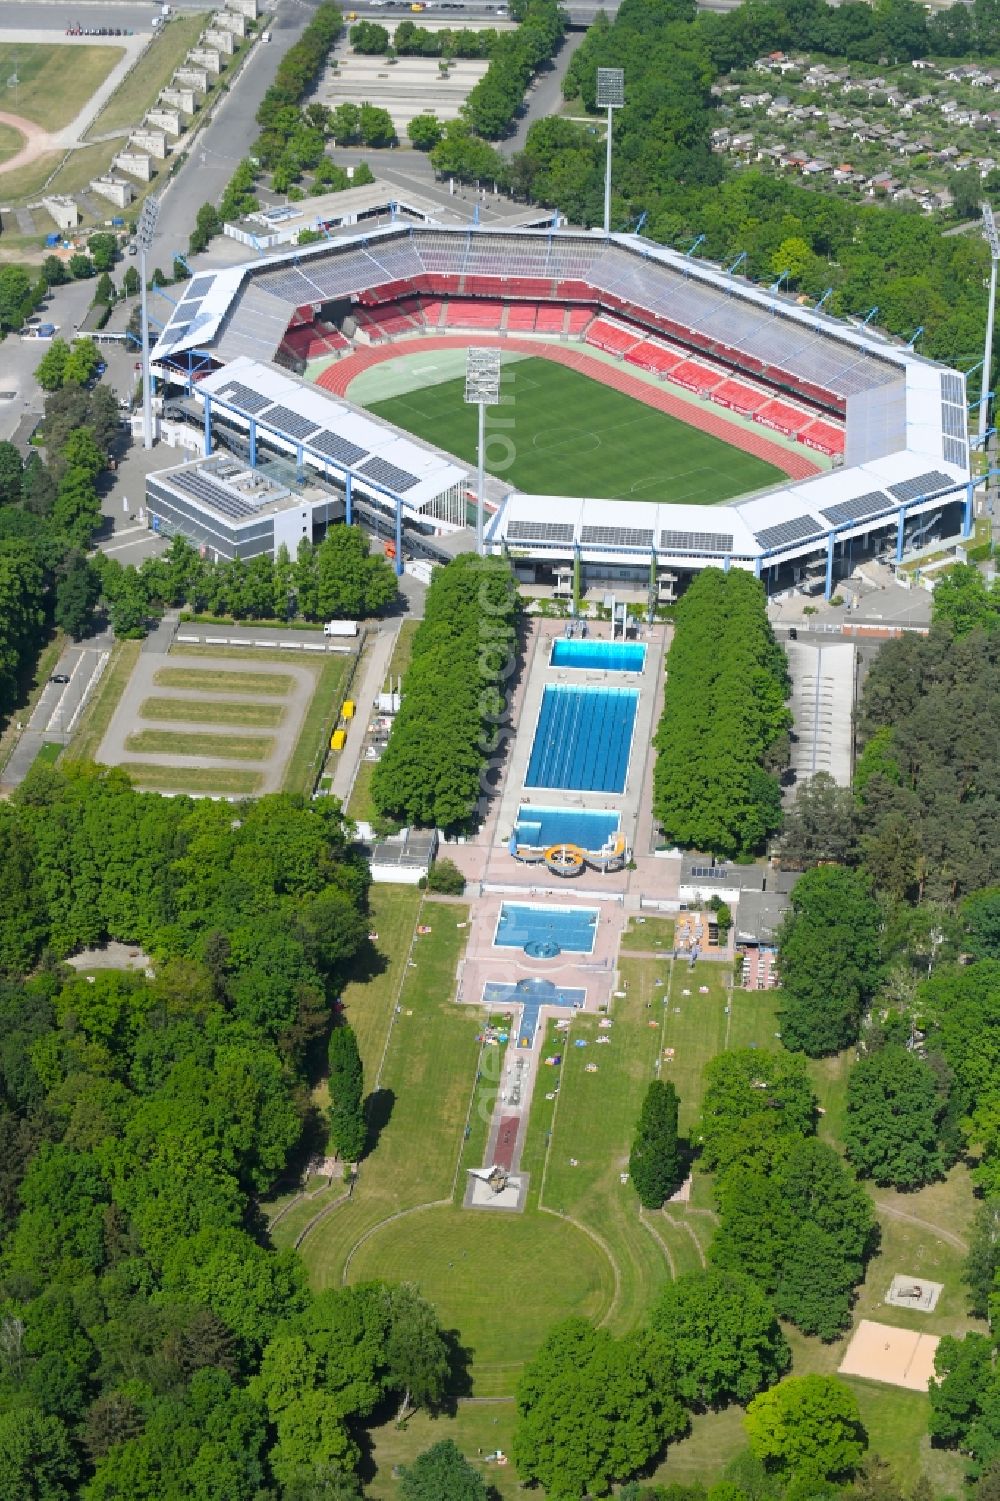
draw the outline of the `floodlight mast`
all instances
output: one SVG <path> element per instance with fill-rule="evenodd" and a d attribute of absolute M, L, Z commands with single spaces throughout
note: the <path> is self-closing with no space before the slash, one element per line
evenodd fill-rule
<path fill-rule="evenodd" d="M 984 445 L 988 426 L 989 386 L 991 373 L 998 263 L 1000 259 L 1000 238 L 991 205 L 985 201 L 981 205 L 983 233 L 989 248 L 991 260 L 990 286 L 984 354 L 980 393 L 978 433 L 980 445 Z"/>
<path fill-rule="evenodd" d="M 605 173 L 604 221 L 603 227 L 605 236 L 610 235 L 610 213 L 613 109 L 624 106 L 624 70 L 617 68 L 597 68 L 597 108 L 607 108 L 606 168 Z"/>
<path fill-rule="evenodd" d="M 150 196 L 144 203 L 137 226 L 136 235 L 139 251 L 139 265 L 141 300 L 142 372 L 143 394 L 143 447 L 149 450 L 153 445 L 149 334 L 146 255 L 152 246 L 159 208 L 159 200 Z"/>
<path fill-rule="evenodd" d="M 480 556 L 484 555 L 485 424 L 485 408 L 500 404 L 500 349 L 495 347 L 470 347 L 467 352 L 465 403 L 478 406 L 477 483 L 476 512 L 476 553 Z"/>

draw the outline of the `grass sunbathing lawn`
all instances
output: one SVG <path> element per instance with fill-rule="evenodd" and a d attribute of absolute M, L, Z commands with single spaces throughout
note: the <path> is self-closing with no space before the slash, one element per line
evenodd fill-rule
<path fill-rule="evenodd" d="M 22 44 L 8 41 L 0 44 L 0 78 L 5 82 L 16 74 L 18 85 L 5 87 L 3 98 L 3 110 L 21 116 L 53 132 L 72 121 L 122 58 L 125 48 L 111 45 L 92 45 L 69 42 Z"/>
<path fill-rule="evenodd" d="M 503 394 L 503 420 L 515 457 L 503 474 L 504 481 L 530 493 L 709 504 L 781 481 L 780 469 L 585 375 L 541 358 L 518 359 L 507 366 Z M 476 461 L 476 411 L 462 401 L 463 381 L 449 380 L 369 405 L 373 412 L 468 462 Z"/>
<path fill-rule="evenodd" d="M 195 46 L 207 19 L 207 15 L 185 13 L 171 18 L 112 96 L 90 127 L 88 135 L 92 139 L 113 130 L 123 129 L 138 123 L 184 61 L 190 48 Z"/>
<path fill-rule="evenodd" d="M 259 788 L 263 779 L 259 773 L 232 768 L 190 768 L 163 766 L 151 763 L 122 763 L 121 769 L 125 771 L 135 786 L 148 790 L 216 794 L 253 795 Z"/>
<path fill-rule="evenodd" d="M 155 672 L 154 681 L 160 686 L 209 693 L 224 693 L 254 695 L 283 696 L 290 692 L 294 680 L 289 674 L 254 672 L 224 672 L 198 668 L 164 667 Z"/>
<path fill-rule="evenodd" d="M 138 731 L 126 738 L 126 749 L 133 754 L 151 754 L 199 756 L 252 761 L 266 760 L 272 754 L 275 742 L 273 737 L 262 735 L 237 735 L 163 730 L 150 728 Z"/>
<path fill-rule="evenodd" d="M 646 917 L 642 918 L 631 916 L 622 937 L 619 951 L 624 955 L 635 952 L 672 951 L 675 925 L 672 919 L 657 917 Z"/>
<path fill-rule="evenodd" d="M 304 716 L 301 728 L 284 777 L 283 790 L 311 795 L 328 751 L 331 732 L 336 724 L 344 694 L 344 685 L 349 664 L 356 659 L 346 656 L 328 655 L 318 660 L 314 658 L 310 664 L 315 674 L 315 687 Z"/>
<path fill-rule="evenodd" d="M 286 711 L 282 705 L 262 703 L 242 703 L 216 699 L 183 700 L 164 697 L 152 697 L 145 700 L 140 707 L 140 717 L 152 720 L 172 720 L 195 723 L 231 724 L 255 728 L 277 728 L 282 723 Z"/>

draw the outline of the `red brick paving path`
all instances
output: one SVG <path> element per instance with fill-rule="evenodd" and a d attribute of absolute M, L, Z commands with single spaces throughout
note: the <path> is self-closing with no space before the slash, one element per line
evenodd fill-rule
<path fill-rule="evenodd" d="M 320 376 L 316 384 L 335 395 L 347 396 L 349 385 L 364 371 L 380 363 L 411 353 L 429 353 L 441 349 L 496 345 L 514 352 L 546 358 L 579 372 L 771 464 L 795 481 L 824 472 L 815 462 L 727 419 L 720 413 L 697 406 L 595 358 L 580 348 L 470 332 L 466 335 L 431 336 L 401 343 L 364 347 L 330 365 Z"/>

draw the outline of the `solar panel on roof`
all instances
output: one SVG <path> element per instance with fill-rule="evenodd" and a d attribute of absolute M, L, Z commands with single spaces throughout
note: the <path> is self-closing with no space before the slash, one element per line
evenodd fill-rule
<path fill-rule="evenodd" d="M 857 521 L 891 508 L 892 502 L 889 496 L 880 491 L 869 492 L 821 510 L 821 514 L 833 525 L 839 525 L 848 522 Z"/>
<path fill-rule="evenodd" d="M 271 404 L 271 398 L 264 396 L 241 383 L 234 381 L 215 393 L 222 399 L 251 415 L 255 415 L 263 409 Z"/>
<path fill-rule="evenodd" d="M 196 299 L 182 301 L 178 306 L 177 313 L 187 315 L 190 319 L 201 305 L 202 298 L 194 298 Z"/>
<path fill-rule="evenodd" d="M 944 432 L 951 436 L 964 439 L 967 429 L 967 416 L 965 406 L 957 406 L 943 402 L 941 407 L 942 419 L 942 425 Z"/>
<path fill-rule="evenodd" d="M 400 493 L 412 488 L 418 483 L 417 477 L 381 458 L 374 457 L 361 466 L 359 472 L 372 481 Z"/>
<path fill-rule="evenodd" d="M 931 471 L 888 487 L 890 494 L 899 501 L 905 501 L 930 494 L 937 490 L 953 486 L 955 482 L 939 471 Z"/>
<path fill-rule="evenodd" d="M 541 542 L 572 543 L 574 535 L 573 524 L 542 522 L 527 520 L 513 519 L 507 525 L 506 534 L 508 539 L 529 542 Z"/>
<path fill-rule="evenodd" d="M 650 548 L 653 543 L 653 529 L 591 525 L 582 527 L 581 539 L 584 543 L 601 544 L 611 546 L 642 547 Z"/>
<path fill-rule="evenodd" d="M 241 520 L 254 515 L 254 508 L 241 498 L 197 470 L 171 476 L 171 482 L 180 490 L 202 503 L 207 504 L 221 514 L 233 520 Z"/>
<path fill-rule="evenodd" d="M 367 456 L 367 450 L 335 433 L 328 431 L 321 431 L 309 439 L 309 447 L 337 462 L 352 466 Z"/>
<path fill-rule="evenodd" d="M 802 515 L 755 532 L 756 539 L 765 550 L 792 544 L 817 534 L 821 529 L 813 516 Z"/>
<path fill-rule="evenodd" d="M 941 381 L 942 397 L 943 401 L 958 405 L 964 405 L 963 383 L 960 376 L 952 372 L 942 372 Z"/>
<path fill-rule="evenodd" d="M 182 336 L 187 332 L 190 325 L 189 321 L 184 321 L 180 323 L 174 323 L 169 326 L 166 332 L 167 337 L 174 340 Z"/>
<path fill-rule="evenodd" d="M 268 424 L 297 439 L 304 439 L 317 430 L 319 426 L 315 419 L 306 417 L 280 404 L 275 404 L 269 408 L 263 418 Z"/>
<path fill-rule="evenodd" d="M 203 296 L 213 284 L 214 276 L 198 276 L 192 281 L 188 287 L 185 295 L 189 297 L 198 296 Z"/>
<path fill-rule="evenodd" d="M 693 878 L 702 879 L 713 879 L 718 880 L 722 879 L 728 875 L 728 868 L 721 866 L 699 866 L 690 867 L 690 874 Z"/>
<path fill-rule="evenodd" d="M 967 454 L 965 444 L 951 437 L 946 436 L 943 440 L 943 455 L 946 461 L 963 468 L 967 465 Z"/>
<path fill-rule="evenodd" d="M 705 552 L 723 554 L 731 553 L 733 549 L 733 535 L 707 532 L 664 530 L 660 534 L 660 549 L 673 552 Z"/>

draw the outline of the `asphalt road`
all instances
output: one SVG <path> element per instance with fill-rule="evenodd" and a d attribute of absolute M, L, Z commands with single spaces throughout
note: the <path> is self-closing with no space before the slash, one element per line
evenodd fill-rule
<path fill-rule="evenodd" d="M 268 22 L 273 41 L 256 43 L 234 87 L 226 95 L 209 125 L 199 134 L 185 164 L 162 195 L 157 229 L 148 264 L 151 268 L 160 264 L 166 271 L 176 251 L 185 252 L 197 209 L 205 202 L 218 203 L 234 171 L 256 137 L 255 114 L 285 52 L 301 36 L 315 8 L 305 0 L 283 0 Z"/>

